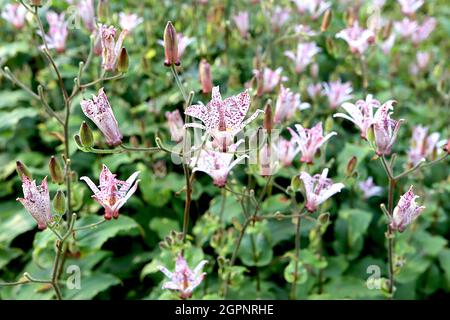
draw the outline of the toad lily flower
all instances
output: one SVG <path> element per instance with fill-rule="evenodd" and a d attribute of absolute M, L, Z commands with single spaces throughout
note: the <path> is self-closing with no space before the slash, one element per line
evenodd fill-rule
<path fill-rule="evenodd" d="M 289 9 L 283 8 L 277 5 L 274 9 L 270 18 L 271 23 L 273 30 L 277 32 L 281 30 L 281 29 L 286 23 L 289 19 L 290 17 L 290 13 L 291 13 Z"/>
<path fill-rule="evenodd" d="M 388 112 L 393 109 L 394 100 L 390 100 L 385 103 L 377 110 L 375 114 L 374 119 L 373 129 L 376 147 L 376 152 L 378 156 L 390 154 L 392 147 L 396 140 L 401 123 L 405 120 L 401 119 L 399 121 L 391 119 L 389 115 L 393 112 Z"/>
<path fill-rule="evenodd" d="M 182 141 L 184 136 L 185 129 L 184 127 L 184 123 L 181 117 L 179 110 L 175 110 L 171 112 L 166 112 L 165 115 L 168 123 L 169 129 L 171 136 L 171 140 L 178 143 Z"/>
<path fill-rule="evenodd" d="M 320 83 L 315 83 L 317 84 L 312 84 L 308 85 L 307 90 L 307 92 L 310 98 L 313 99 L 318 97 L 322 95 L 322 84 Z"/>
<path fill-rule="evenodd" d="M 419 24 L 416 29 L 412 32 L 411 37 L 413 44 L 417 44 L 429 38 L 429 37 L 431 33 L 435 28 L 437 24 L 437 23 L 436 19 L 431 17 L 427 17 L 420 26 Z"/>
<path fill-rule="evenodd" d="M 329 139 L 338 133 L 334 132 L 329 133 L 325 136 L 323 136 L 323 132 L 322 123 L 320 122 L 310 129 L 304 128 L 299 124 L 295 125 L 297 133 L 292 128 L 288 128 L 294 140 L 298 145 L 302 154 L 301 161 L 307 163 L 312 163 L 315 155 L 322 145 Z"/>
<path fill-rule="evenodd" d="M 213 146 L 221 148 L 224 152 L 233 141 L 234 136 L 244 128 L 248 124 L 255 119 L 262 110 L 258 110 L 250 117 L 247 120 L 243 121 L 250 105 L 250 97 L 247 90 L 237 95 L 222 100 L 218 85 L 212 89 L 212 100 L 206 105 L 191 105 L 186 109 L 185 114 L 203 121 L 203 125 L 196 123 L 185 124 L 188 127 L 195 127 L 205 129 L 213 138 Z"/>
<path fill-rule="evenodd" d="M 125 181 L 123 181 L 116 179 L 116 175 L 111 173 L 109 169 L 104 165 L 100 174 L 98 187 L 94 184 L 90 178 L 85 176 L 84 176 L 79 179 L 85 181 L 94 194 L 92 198 L 98 202 L 105 210 L 104 218 L 109 221 L 112 217 L 116 219 L 119 217 L 119 210 L 134 193 L 138 186 L 139 180 L 136 181 L 137 176 L 139 175 L 139 171 L 135 172 Z"/>
<path fill-rule="evenodd" d="M 358 185 L 360 189 L 363 193 L 365 199 L 375 196 L 377 196 L 381 194 L 383 190 L 384 189 L 374 184 L 373 179 L 372 177 L 368 177 L 367 180 L 358 183 Z"/>
<path fill-rule="evenodd" d="M 203 280 L 206 273 L 202 272 L 203 268 L 208 261 L 202 260 L 192 271 L 189 267 L 184 257 L 180 255 L 177 258 L 174 272 L 170 272 L 166 267 L 160 266 L 158 267 L 160 271 L 164 273 L 164 275 L 170 279 L 170 281 L 164 283 L 162 287 L 164 289 L 178 291 L 181 299 L 186 299 L 191 297 L 193 291 Z"/>
<path fill-rule="evenodd" d="M 397 0 L 401 7 L 401 10 L 403 14 L 410 16 L 414 14 L 424 3 L 424 1 L 422 0 Z"/>
<path fill-rule="evenodd" d="M 289 88 L 285 88 L 282 84 L 281 87 L 280 92 L 277 99 L 274 118 L 274 123 L 280 123 L 284 121 L 284 120 L 288 120 L 292 118 L 296 110 L 303 110 L 308 108 L 311 106 L 307 103 L 302 103 L 300 99 L 300 94 L 294 94 Z"/>
<path fill-rule="evenodd" d="M 322 174 L 317 174 L 311 177 L 307 172 L 303 172 L 300 174 L 300 178 L 303 182 L 305 188 L 306 202 L 305 206 L 307 210 L 311 212 L 315 212 L 320 204 L 324 202 L 329 198 L 335 194 L 339 192 L 345 187 L 343 183 L 336 183 L 335 185 L 331 179 L 327 178 L 328 172 L 328 168 L 323 170 Z"/>
<path fill-rule="evenodd" d="M 409 190 L 401 197 L 396 207 L 394 208 L 393 215 L 390 222 L 390 228 L 395 231 L 403 232 L 407 226 L 413 222 L 420 214 L 425 208 L 424 206 L 418 206 L 414 200 L 420 196 L 414 195 L 413 190 L 413 186 L 410 186 Z"/>
<path fill-rule="evenodd" d="M 137 14 L 131 13 L 129 14 L 122 12 L 120 13 L 119 14 L 119 24 L 122 30 L 126 30 L 131 31 L 137 27 L 137 26 L 143 22 L 143 18 L 139 17 Z"/>
<path fill-rule="evenodd" d="M 295 63 L 295 71 L 298 73 L 302 72 L 313 60 L 314 56 L 322 50 L 313 42 L 309 42 L 307 43 L 300 43 L 297 45 L 297 49 L 296 53 L 289 51 L 285 51 L 284 54 Z"/>
<path fill-rule="evenodd" d="M 431 155 L 437 150 L 437 146 L 440 134 L 436 132 L 428 135 L 428 128 L 420 126 L 416 126 L 413 130 L 411 141 L 411 145 L 410 149 L 408 153 L 409 163 L 413 166 L 417 164 Z"/>
<path fill-rule="evenodd" d="M 46 16 L 49 26 L 49 31 L 45 38 L 47 42 L 49 49 L 54 48 L 59 54 L 65 51 L 66 40 L 68 35 L 68 27 L 67 23 L 64 19 L 65 17 L 64 13 L 58 14 L 54 12 L 49 11 Z"/>
<path fill-rule="evenodd" d="M 247 11 L 243 11 L 236 14 L 233 18 L 233 19 L 238 30 L 242 38 L 246 39 L 248 37 L 249 25 L 249 15 Z"/>
<path fill-rule="evenodd" d="M 402 21 L 396 22 L 394 23 L 394 27 L 396 32 L 402 36 L 404 38 L 410 37 L 411 36 L 416 32 L 419 27 L 417 21 L 410 19 L 406 17 L 401 20 Z"/>
<path fill-rule="evenodd" d="M 93 99 L 82 100 L 80 103 L 83 111 L 86 116 L 93 121 L 102 132 L 106 139 L 106 143 L 112 146 L 116 146 L 122 143 L 122 139 L 123 137 L 119 129 L 118 125 L 107 97 L 102 87 L 98 92 L 98 96 L 93 95 Z"/>
<path fill-rule="evenodd" d="M 327 9 L 331 7 L 331 3 L 321 0 L 292 0 L 296 5 L 299 12 L 303 14 L 303 13 L 307 12 L 312 16 L 310 17 L 314 20 L 320 17 Z"/>
<path fill-rule="evenodd" d="M 262 70 L 254 70 L 253 72 L 256 77 L 258 81 L 258 95 L 265 93 L 269 93 L 273 91 L 277 85 L 284 81 L 288 79 L 282 76 L 281 74 L 283 70 L 282 68 L 278 68 L 275 70 L 266 67 Z"/>
<path fill-rule="evenodd" d="M 92 33 L 96 30 L 96 24 L 94 7 L 93 0 L 82 0 L 78 2 L 77 7 L 79 17 L 82 19 L 83 23 L 88 30 Z"/>
<path fill-rule="evenodd" d="M 118 59 L 118 58 L 122 49 L 122 46 L 124 39 L 128 32 L 127 30 L 123 30 L 120 34 L 116 42 L 115 38 L 117 30 L 112 26 L 100 25 L 100 39 L 102 47 L 102 66 L 104 70 L 109 71 L 115 71 Z"/>
<path fill-rule="evenodd" d="M 359 100 L 354 104 L 346 102 L 341 105 L 349 115 L 341 113 L 338 113 L 332 116 L 335 117 L 340 117 L 348 120 L 352 122 L 360 129 L 361 133 L 361 138 L 366 139 L 367 133 L 368 128 L 372 125 L 374 120 L 373 115 L 373 109 L 380 107 L 380 102 L 377 100 L 372 98 L 372 95 L 368 94 L 365 101 Z"/>
<path fill-rule="evenodd" d="M 344 102 L 349 100 L 353 98 L 352 94 L 353 90 L 351 82 L 342 83 L 341 80 L 328 83 L 323 83 L 324 89 L 322 93 L 328 97 L 329 104 L 332 109 L 336 108 Z"/>
<path fill-rule="evenodd" d="M 199 171 L 204 172 L 213 178 L 213 182 L 215 186 L 222 187 L 226 185 L 228 175 L 232 168 L 236 165 L 243 159 L 248 157 L 248 155 L 244 155 L 237 157 L 233 162 L 234 153 L 239 145 L 244 141 L 240 139 L 237 143 L 230 146 L 228 152 L 221 152 L 209 150 L 202 149 L 197 157 L 193 157 L 191 160 L 191 167 L 193 167 L 193 172 Z"/>
<path fill-rule="evenodd" d="M 27 9 L 22 5 L 18 3 L 13 3 L 15 4 L 6 4 L 1 14 L 2 18 L 9 22 L 10 23 L 17 29 L 22 29 L 25 24 L 25 19 L 27 11 Z"/>
<path fill-rule="evenodd" d="M 373 31 L 368 29 L 364 29 L 360 27 L 356 20 L 352 26 L 343 30 L 336 34 L 336 38 L 340 38 L 346 41 L 349 46 L 352 53 L 358 54 L 362 55 L 366 50 L 369 46 L 371 44 L 375 41 L 375 35 Z"/>
<path fill-rule="evenodd" d="M 283 166 L 287 167 L 291 166 L 293 161 L 296 156 L 300 151 L 300 148 L 293 138 L 289 140 L 283 139 L 285 138 L 280 138 L 278 142 L 277 150 L 277 154 L 278 158 Z"/>
<path fill-rule="evenodd" d="M 47 225 L 52 221 L 52 217 L 50 205 L 50 199 L 47 181 L 47 176 L 43 179 L 40 186 L 37 186 L 35 180 L 31 181 L 26 175 L 21 175 L 24 198 L 17 198 L 16 200 L 21 202 L 24 207 L 31 215 L 35 219 L 38 224 L 38 228 L 42 230 L 46 229 Z"/>

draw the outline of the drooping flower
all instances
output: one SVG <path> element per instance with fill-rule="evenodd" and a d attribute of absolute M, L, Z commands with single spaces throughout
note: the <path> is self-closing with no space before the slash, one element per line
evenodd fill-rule
<path fill-rule="evenodd" d="M 374 196 L 378 196 L 382 194 L 383 188 L 378 186 L 374 184 L 373 179 L 371 176 L 367 178 L 367 180 L 359 182 L 358 185 L 360 189 L 363 193 L 364 198 L 367 199 Z"/>
<path fill-rule="evenodd" d="M 31 215 L 35 219 L 38 224 L 38 228 L 42 230 L 46 228 L 48 224 L 52 222 L 52 217 L 50 203 L 50 199 L 47 181 L 47 176 L 43 179 L 40 186 L 37 186 L 35 180 L 31 181 L 26 175 L 21 175 L 22 185 L 23 190 L 24 198 L 17 198 L 16 200 L 21 202 L 24 207 Z"/>
<path fill-rule="evenodd" d="M 100 25 L 99 28 L 100 32 L 100 36 L 102 48 L 102 67 L 107 71 L 113 71 L 116 69 L 118 58 L 119 57 L 124 39 L 128 32 L 127 30 L 122 30 L 116 42 L 116 34 L 117 30 L 112 26 Z"/>
<path fill-rule="evenodd" d="M 1 14 L 2 18 L 9 22 L 10 23 L 17 29 L 22 29 L 25 24 L 25 19 L 27 11 L 25 7 L 22 5 L 18 3 L 13 3 L 15 4 L 6 4 Z"/>
<path fill-rule="evenodd" d="M 435 18 L 431 17 L 427 17 L 420 26 L 419 24 L 418 27 L 412 32 L 411 37 L 413 44 L 417 44 L 429 38 L 429 37 L 431 33 L 435 28 L 437 24 L 437 22 Z"/>
<path fill-rule="evenodd" d="M 436 132 L 428 135 L 428 128 L 421 126 L 416 126 L 413 130 L 411 141 L 411 145 L 408 154 L 409 163 L 413 166 L 424 160 L 433 154 L 433 152 L 437 151 L 437 145 L 439 140 L 440 134 Z"/>
<path fill-rule="evenodd" d="M 298 145 L 302 154 L 300 161 L 307 163 L 312 163 L 315 155 L 322 145 L 329 139 L 338 133 L 332 131 L 325 136 L 323 134 L 322 122 L 319 122 L 313 127 L 309 129 L 305 128 L 299 124 L 295 124 L 296 131 L 290 128 L 288 128 L 294 140 Z"/>
<path fill-rule="evenodd" d="M 322 93 L 322 84 L 320 83 L 315 83 L 317 84 L 312 84 L 308 85 L 307 90 L 307 94 L 308 92 L 309 97 L 313 99 L 320 96 Z"/>
<path fill-rule="evenodd" d="M 389 55 L 394 45 L 396 37 L 395 33 L 391 33 L 389 37 L 384 41 L 381 44 L 380 42 L 380 47 L 382 51 L 385 55 Z"/>
<path fill-rule="evenodd" d="M 359 100 L 354 104 L 346 102 L 342 104 L 342 106 L 348 114 L 338 113 L 332 116 L 335 117 L 340 117 L 348 120 L 352 122 L 360 129 L 361 133 L 361 138 L 366 139 L 367 135 L 367 131 L 369 127 L 373 124 L 374 120 L 373 110 L 381 105 L 379 101 L 373 98 L 371 94 L 366 96 L 366 100 Z"/>
<path fill-rule="evenodd" d="M 392 217 L 389 225 L 392 230 L 395 231 L 403 232 L 407 226 L 413 222 L 420 214 L 425 208 L 424 206 L 418 206 L 415 201 L 416 198 L 420 198 L 413 193 L 413 186 L 411 185 L 409 189 L 400 199 L 396 207 L 394 208 Z"/>
<path fill-rule="evenodd" d="M 246 39 L 248 37 L 249 25 L 249 15 L 247 11 L 242 11 L 233 16 L 233 17 L 236 27 L 237 27 L 242 38 Z"/>
<path fill-rule="evenodd" d="M 407 38 L 412 36 L 417 30 L 419 26 L 416 20 L 412 20 L 406 17 L 401 20 L 402 21 L 396 22 L 394 24 L 394 30 L 404 38 Z"/>
<path fill-rule="evenodd" d="M 126 13 L 123 12 L 119 13 L 119 24 L 122 30 L 126 30 L 131 31 L 137 27 L 137 26 L 143 22 L 143 18 L 134 13 Z"/>
<path fill-rule="evenodd" d="M 341 183 L 335 183 L 329 178 L 327 178 L 329 168 L 325 168 L 321 174 L 317 174 L 311 177 L 307 172 L 303 172 L 300 174 L 300 178 L 303 182 L 305 188 L 306 202 L 305 206 L 308 211 L 313 212 L 317 210 L 318 206 L 324 202 L 329 198 L 335 194 L 341 191 L 345 186 Z"/>
<path fill-rule="evenodd" d="M 140 180 L 136 180 L 140 172 L 139 171 L 135 172 L 125 181 L 116 179 L 116 174 L 112 174 L 105 164 L 100 174 L 98 187 L 94 184 L 90 178 L 85 176 L 81 177 L 80 180 L 85 181 L 94 194 L 92 198 L 100 204 L 105 210 L 104 218 L 108 220 L 112 218 L 118 219 L 119 215 L 119 210 L 135 192 L 138 186 Z"/>
<path fill-rule="evenodd" d="M 282 85 L 281 85 L 279 94 L 277 100 L 275 109 L 274 120 L 275 123 L 280 123 L 284 121 L 284 120 L 288 120 L 292 118 L 296 110 L 303 110 L 309 108 L 310 106 L 309 104 L 301 102 L 299 93 L 294 93 L 288 88 L 286 88 Z"/>
<path fill-rule="evenodd" d="M 164 275 L 170 279 L 170 281 L 165 282 L 162 287 L 164 289 L 178 291 L 180 295 L 180 298 L 185 299 L 190 298 L 194 289 L 202 282 L 206 273 L 202 272 L 203 268 L 208 261 L 204 260 L 199 263 L 193 270 L 190 269 L 185 259 L 181 254 L 177 258 L 174 272 L 170 272 L 166 267 L 160 266 L 158 267 L 160 271 L 164 273 Z"/>
<path fill-rule="evenodd" d="M 87 117 L 93 121 L 96 125 L 102 132 L 106 139 L 106 143 L 113 146 L 116 146 L 122 143 L 122 139 L 123 137 L 118 126 L 117 120 L 116 120 L 112 109 L 103 88 L 101 88 L 98 93 L 98 96 L 93 95 L 92 99 L 83 100 L 80 102 L 82 110 Z"/>
<path fill-rule="evenodd" d="M 285 167 L 289 167 L 291 166 L 293 161 L 296 156 L 300 151 L 300 147 L 298 143 L 292 138 L 289 140 L 283 139 L 285 138 L 280 138 L 278 142 L 277 149 L 277 154 L 278 158 L 283 166 Z"/>
<path fill-rule="evenodd" d="M 279 31 L 286 23 L 289 19 L 291 12 L 289 9 L 280 7 L 281 6 L 276 6 L 271 14 L 270 20 L 271 22 L 272 27 L 274 31 Z"/>
<path fill-rule="evenodd" d="M 400 126 L 404 119 L 400 119 L 399 121 L 389 118 L 392 112 L 388 112 L 393 109 L 394 100 L 389 100 L 379 107 L 375 114 L 374 119 L 373 129 L 376 147 L 376 152 L 378 156 L 390 154 L 392 147 L 396 140 Z"/>
<path fill-rule="evenodd" d="M 410 16 L 414 14 L 424 3 L 424 0 L 397 0 L 401 7 L 401 10 L 403 14 Z"/>
<path fill-rule="evenodd" d="M 193 172 L 199 171 L 204 172 L 210 176 L 213 180 L 214 185 L 221 187 L 225 186 L 227 179 L 228 175 L 232 168 L 236 165 L 243 159 L 248 157 L 248 155 L 242 155 L 238 157 L 233 161 L 234 153 L 239 145 L 244 141 L 242 139 L 235 144 L 231 145 L 226 152 L 222 152 L 204 149 L 201 150 L 198 156 L 191 158 L 191 162 L 190 164 L 193 168 Z"/>
<path fill-rule="evenodd" d="M 93 0 L 80 0 L 77 5 L 78 14 L 79 16 L 82 20 L 85 26 L 90 32 L 94 32 L 96 29 L 96 23 L 94 7 Z"/>
<path fill-rule="evenodd" d="M 171 140 L 178 143 L 179 142 L 183 140 L 185 131 L 184 124 L 183 120 L 179 111 L 180 110 L 175 110 L 171 112 L 166 112 L 165 114 L 171 136 Z"/>
<path fill-rule="evenodd" d="M 268 93 L 273 91 L 277 85 L 288 78 L 282 76 L 281 74 L 283 70 L 281 67 L 274 70 L 266 67 L 262 70 L 255 70 L 253 71 L 258 81 L 258 94 L 260 95 L 263 93 Z"/>
<path fill-rule="evenodd" d="M 46 16 L 49 27 L 49 32 L 45 36 L 46 41 L 49 49 L 55 49 L 59 54 L 65 51 L 66 40 L 68 35 L 68 25 L 66 21 L 65 22 L 65 17 L 64 13 L 58 14 L 52 11 L 48 11 Z"/>
<path fill-rule="evenodd" d="M 324 89 L 322 93 L 328 97 L 329 104 L 332 109 L 336 109 L 340 105 L 345 102 L 353 98 L 352 94 L 353 90 L 351 82 L 342 83 L 342 80 L 327 83 L 323 83 L 323 87 Z"/>
<path fill-rule="evenodd" d="M 294 27 L 294 29 L 295 33 L 300 35 L 304 37 L 312 37 L 317 35 L 317 31 L 316 33 L 309 25 L 300 24 Z"/>
<path fill-rule="evenodd" d="M 297 50 L 295 53 L 292 51 L 285 51 L 284 54 L 286 56 L 290 59 L 295 63 L 295 71 L 298 73 L 302 72 L 308 65 L 312 63 L 314 56 L 322 50 L 317 46 L 315 42 L 309 42 L 307 43 L 299 43 L 297 46 Z"/>
<path fill-rule="evenodd" d="M 195 123 L 187 124 L 188 127 L 199 127 L 206 130 L 213 138 L 213 146 L 225 151 L 230 144 L 232 144 L 234 136 L 240 131 L 249 123 L 255 119 L 262 110 L 258 110 L 250 117 L 244 120 L 250 105 L 250 97 L 247 90 L 237 95 L 222 100 L 218 85 L 212 89 L 212 100 L 206 105 L 191 105 L 186 109 L 185 114 L 189 115 L 202 121 L 204 125 L 200 125 Z"/>
<path fill-rule="evenodd" d="M 340 38 L 346 41 L 349 46 L 352 53 L 356 53 L 362 55 L 366 50 L 370 44 L 374 43 L 375 39 L 375 35 L 373 31 L 368 29 L 364 29 L 360 27 L 358 22 L 356 20 L 352 26 L 342 30 L 336 34 L 336 38 Z"/>
<path fill-rule="evenodd" d="M 322 0 L 292 0 L 296 5 L 299 12 L 303 14 L 304 13 L 308 12 L 313 20 L 314 20 L 320 17 L 325 11 L 331 7 L 331 2 L 326 1 Z"/>

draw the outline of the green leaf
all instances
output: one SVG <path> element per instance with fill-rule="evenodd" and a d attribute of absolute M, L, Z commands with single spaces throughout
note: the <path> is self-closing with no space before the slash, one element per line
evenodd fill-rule
<path fill-rule="evenodd" d="M 97 273 L 93 273 L 86 277 L 81 277 L 81 289 L 73 289 L 71 290 L 67 289 L 63 291 L 64 299 L 77 300 L 85 300 L 94 298 L 97 294 L 107 289 L 112 286 L 120 284 L 120 279 L 110 274 Z"/>
<path fill-rule="evenodd" d="M 0 112 L 0 117 L 2 120 L 0 123 L 0 131 L 1 131 L 15 127 L 21 119 L 29 117 L 34 117 L 38 114 L 36 110 L 31 108 L 17 108 L 13 110 L 5 112 Z"/>
<path fill-rule="evenodd" d="M 4 248 L 0 247 L 0 270 L 4 268 L 10 261 L 16 258 L 22 254 L 22 250 L 15 248 Z"/>
<path fill-rule="evenodd" d="M 175 220 L 164 217 L 156 217 L 152 219 L 151 220 L 149 226 L 150 230 L 152 230 L 157 233 L 160 239 L 162 239 L 170 233 L 170 231 L 174 230 L 176 231 L 180 231 L 180 229 L 179 222 Z"/>
<path fill-rule="evenodd" d="M 7 246 L 19 235 L 35 228 L 36 223 L 29 213 L 27 212 L 19 202 L 5 202 L 0 204 L 0 242 L 6 246 Z"/>
<path fill-rule="evenodd" d="M 447 290 L 450 290 L 450 249 L 446 248 L 447 249 L 444 249 L 440 252 L 438 257 L 439 261 L 441 267 L 444 271 L 446 279 L 446 286 Z"/>

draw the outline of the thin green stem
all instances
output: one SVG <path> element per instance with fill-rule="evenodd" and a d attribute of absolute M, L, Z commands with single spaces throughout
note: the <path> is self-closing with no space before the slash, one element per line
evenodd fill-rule
<path fill-rule="evenodd" d="M 175 79 L 177 85 L 182 95 L 184 100 L 187 102 L 188 100 L 188 96 L 186 93 L 181 81 L 177 72 L 176 69 L 175 65 L 171 65 L 170 69 Z"/>
<path fill-rule="evenodd" d="M 294 274 L 294 278 L 291 287 L 290 299 L 292 300 L 296 300 L 297 283 L 298 277 L 298 267 L 300 254 L 301 236 L 301 217 L 298 217 L 296 222 L 295 231 L 295 257 Z"/>
<path fill-rule="evenodd" d="M 98 222 L 87 225 L 81 227 L 75 228 L 74 227 L 73 232 L 75 232 L 83 230 L 95 228 L 104 223 L 108 220 L 104 219 Z"/>

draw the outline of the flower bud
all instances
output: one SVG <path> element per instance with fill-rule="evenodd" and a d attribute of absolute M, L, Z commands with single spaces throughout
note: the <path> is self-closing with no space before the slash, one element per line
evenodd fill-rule
<path fill-rule="evenodd" d="M 327 212 L 325 213 L 323 213 L 319 215 L 318 220 L 320 224 L 324 225 L 328 223 L 330 218 L 330 214 Z"/>
<path fill-rule="evenodd" d="M 356 13 L 354 8 L 349 8 L 346 13 L 346 18 L 347 26 L 349 27 L 353 26 L 354 23 L 356 19 Z"/>
<path fill-rule="evenodd" d="M 61 215 L 65 213 L 65 205 L 66 199 L 64 194 L 65 193 L 60 190 L 58 190 L 52 202 L 53 206 L 53 208 L 56 213 Z"/>
<path fill-rule="evenodd" d="M 119 72 L 124 73 L 125 73 L 128 71 L 129 63 L 129 59 L 127 51 L 125 47 L 122 47 L 121 51 L 119 56 L 118 63 L 117 67 Z"/>
<path fill-rule="evenodd" d="M 387 24 L 383 27 L 382 32 L 382 39 L 385 40 L 390 36 L 392 32 L 392 28 L 393 24 L 392 21 L 389 20 Z"/>
<path fill-rule="evenodd" d="M 80 138 L 79 134 L 75 134 L 77 135 L 74 135 L 74 139 L 77 145 L 80 149 L 83 149 L 84 148 Z"/>
<path fill-rule="evenodd" d="M 108 0 L 100 0 L 98 1 L 97 10 L 97 16 L 99 21 L 103 22 L 106 20 L 107 20 L 109 13 L 108 15 L 109 8 L 108 4 Z"/>
<path fill-rule="evenodd" d="M 99 56 L 103 55 L 102 54 L 102 49 L 101 36 L 98 34 L 96 35 L 95 36 L 93 51 L 94 55 Z"/>
<path fill-rule="evenodd" d="M 41 7 L 42 5 L 42 1 L 40 0 L 31 0 L 30 3 L 31 6 Z"/>
<path fill-rule="evenodd" d="M 178 47 L 177 34 L 175 29 L 170 20 L 165 27 L 164 36 L 165 63 L 164 61 L 165 66 L 180 65 L 180 62 L 178 58 Z"/>
<path fill-rule="evenodd" d="M 346 174 L 347 176 L 351 176 L 352 175 L 357 164 L 357 160 L 356 156 L 354 156 L 348 161 L 346 169 Z"/>
<path fill-rule="evenodd" d="M 58 160 L 53 156 L 52 156 L 49 162 L 49 170 L 53 183 L 61 184 L 64 183 L 64 175 L 61 167 Z"/>
<path fill-rule="evenodd" d="M 326 48 L 329 53 L 331 54 L 329 55 L 334 55 L 334 43 L 332 38 L 331 37 L 327 37 L 326 42 Z"/>
<path fill-rule="evenodd" d="M 333 128 L 334 124 L 334 121 L 332 117 L 328 117 L 325 122 L 325 127 L 324 125 L 325 132 L 331 132 Z"/>
<path fill-rule="evenodd" d="M 328 9 L 325 13 L 323 17 L 323 18 L 321 26 L 321 32 L 325 32 L 329 26 L 331 22 L 332 18 L 332 13 L 331 9 Z"/>
<path fill-rule="evenodd" d="M 263 125 L 266 130 L 268 134 L 270 134 L 273 127 L 273 116 L 271 104 L 271 101 L 269 100 L 266 105 L 264 109 L 265 116 L 264 119 Z"/>
<path fill-rule="evenodd" d="M 32 180 L 32 176 L 30 172 L 26 166 L 20 161 L 16 161 L 16 170 L 21 180 L 23 175 L 24 176 L 28 177 L 31 181 Z"/>
<path fill-rule="evenodd" d="M 204 93 L 208 93 L 212 92 L 212 80 L 210 66 L 208 62 L 204 59 L 202 59 L 199 65 L 199 80 L 201 84 L 203 94 Z"/>
<path fill-rule="evenodd" d="M 94 142 L 93 134 L 90 128 L 86 122 L 84 120 L 79 130 L 79 134 L 81 145 L 82 147 L 86 147 L 89 148 L 93 146 Z"/>
<path fill-rule="evenodd" d="M 450 153 L 450 139 L 449 139 L 444 147 L 444 151 L 446 151 L 449 155 Z"/>

